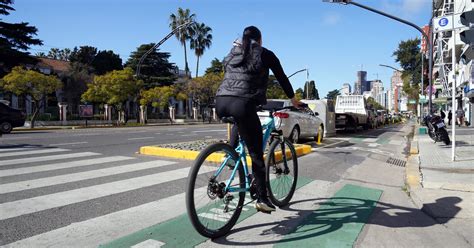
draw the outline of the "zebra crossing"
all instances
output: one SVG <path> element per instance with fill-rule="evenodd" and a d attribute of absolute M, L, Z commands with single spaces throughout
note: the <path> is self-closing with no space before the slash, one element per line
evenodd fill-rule
<path fill-rule="evenodd" d="M 108 156 L 95 152 L 86 151 L 78 152 L 64 148 L 44 148 L 25 146 L 0 148 L 0 246 L 15 247 L 94 247 L 137 230 L 166 220 L 184 212 L 184 186 L 190 168 L 189 164 L 151 158 L 140 158 L 129 156 Z"/>
<path fill-rule="evenodd" d="M 0 147 L 0 247 L 106 247 L 159 247 L 163 245 L 169 245 L 173 247 L 187 247 L 197 245 L 201 247 L 213 247 L 219 245 L 199 235 L 192 228 L 186 215 L 185 194 L 185 187 L 191 163 L 171 161 L 152 158 L 125 156 L 109 156 L 94 152 L 79 152 L 64 148 L 48 148 L 24 147 L 4 148 Z M 295 229 L 301 219 L 308 215 L 314 207 L 313 201 L 306 200 L 329 197 L 331 192 L 327 190 L 333 183 L 326 181 L 300 178 L 298 182 L 301 186 L 293 197 L 294 205 L 288 210 L 281 209 L 272 215 L 256 214 L 256 210 L 250 206 L 244 206 L 241 217 L 242 221 L 235 226 L 240 232 L 230 236 L 234 239 L 239 238 L 257 240 L 268 244 Z M 257 235 L 269 227 L 258 223 L 268 223 L 279 227 L 279 223 L 286 223 L 285 229 L 263 238 Z M 214 209 L 215 213 L 206 217 L 225 220 L 228 216 L 219 209 Z M 196 194 L 206 194 L 207 186 L 196 189 Z M 246 203 L 250 201 L 247 194 Z M 299 209 L 300 213 L 293 210 Z"/>

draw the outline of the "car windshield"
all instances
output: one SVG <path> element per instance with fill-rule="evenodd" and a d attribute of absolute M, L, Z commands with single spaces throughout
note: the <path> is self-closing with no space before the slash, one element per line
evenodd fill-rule
<path fill-rule="evenodd" d="M 262 106 L 264 110 L 270 110 L 284 107 L 284 102 L 276 101 L 268 101 L 267 104 L 266 104 Z"/>

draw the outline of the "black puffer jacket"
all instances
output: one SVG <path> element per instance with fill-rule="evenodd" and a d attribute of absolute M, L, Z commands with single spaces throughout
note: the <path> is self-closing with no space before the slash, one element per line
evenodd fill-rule
<path fill-rule="evenodd" d="M 256 100 L 257 104 L 266 104 L 266 93 L 268 81 L 269 70 L 264 65 L 262 59 L 262 55 L 264 48 L 256 44 L 252 44 L 252 48 L 246 61 L 244 61 L 243 50 L 240 46 L 234 46 L 231 51 L 224 60 L 224 68 L 225 72 L 224 79 L 217 91 L 217 96 L 235 96 L 253 99 Z"/>

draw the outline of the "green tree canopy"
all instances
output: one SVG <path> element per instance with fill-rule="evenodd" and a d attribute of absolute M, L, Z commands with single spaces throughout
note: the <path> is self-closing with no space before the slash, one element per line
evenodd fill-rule
<path fill-rule="evenodd" d="M 310 81 L 305 83 L 304 89 L 303 92 L 303 97 L 304 99 L 319 100 L 319 93 L 315 86 L 315 84 L 314 80 L 312 80 Z"/>
<path fill-rule="evenodd" d="M 20 64 L 33 64 L 37 61 L 32 57 L 31 57 L 27 51 L 30 45 L 42 45 L 42 41 L 33 37 L 35 36 L 38 30 L 35 26 L 30 26 L 28 22 L 14 23 L 10 23 L 4 22 L 0 17 L 0 76 L 4 75 L 12 68 Z M 16 10 L 12 7 L 13 1 L 12 0 L 0 0 L 0 15 L 7 15 Z"/>
<path fill-rule="evenodd" d="M 300 100 L 304 98 L 303 97 L 304 92 L 302 88 L 298 88 L 295 92 L 295 95 L 296 99 Z"/>
<path fill-rule="evenodd" d="M 69 48 L 61 49 L 55 48 L 51 48 L 46 57 L 58 60 L 69 61 L 72 52 Z"/>
<path fill-rule="evenodd" d="M 421 61 L 422 57 L 420 51 L 420 40 L 416 38 L 417 39 L 409 39 L 409 40 L 400 42 L 398 49 L 394 51 L 393 56 L 395 56 L 395 61 L 399 63 L 404 70 L 402 74 L 403 84 L 403 90 L 410 100 L 414 100 L 417 102 L 409 107 L 412 111 L 417 111 L 416 105 L 417 106 L 419 98 L 421 78 Z M 427 78 L 424 82 L 428 82 Z"/>
<path fill-rule="evenodd" d="M 173 72 L 176 71 L 176 66 L 168 61 L 170 54 L 166 52 L 159 52 L 155 48 L 144 60 L 141 65 L 140 72 L 140 77 L 144 82 L 146 89 L 152 88 L 157 86 L 170 85 L 174 82 L 175 78 Z M 125 66 L 133 69 L 136 74 L 137 66 L 141 57 L 156 44 L 152 43 L 149 44 L 144 44 L 139 46 L 136 51 L 132 52 L 132 53 L 125 65 Z"/>
<path fill-rule="evenodd" d="M 336 90 L 333 90 L 327 93 L 327 94 L 326 98 L 329 99 L 336 99 L 337 96 L 342 94 L 340 92 L 338 89 L 334 89 Z"/>
<path fill-rule="evenodd" d="M 57 90 L 62 88 L 62 83 L 56 76 L 50 75 L 45 75 L 41 73 L 31 70 L 26 70 L 19 66 L 15 66 L 9 74 L 5 75 L 1 81 L 0 79 L 0 87 L 7 91 L 11 92 L 19 96 L 30 96 L 32 100 L 35 104 L 33 104 L 33 114 L 31 120 L 31 127 L 34 128 L 34 123 L 39 110 L 43 105 L 44 101 L 48 94 L 55 92 Z"/>
<path fill-rule="evenodd" d="M 219 74 L 217 73 L 222 73 L 224 70 L 222 61 L 216 58 L 214 58 L 211 62 L 211 66 L 206 69 L 205 74 L 214 73 Z"/>
<path fill-rule="evenodd" d="M 123 68 L 122 64 L 122 60 L 119 55 L 110 50 L 106 50 L 102 51 L 99 51 L 95 56 L 94 60 L 93 60 L 91 65 L 94 69 L 94 72 L 98 75 L 102 75 L 108 72 L 115 70 L 122 70 Z"/>
<path fill-rule="evenodd" d="M 372 109 L 379 110 L 386 109 L 376 101 L 373 97 L 369 97 L 367 100 L 367 105 Z"/>
<path fill-rule="evenodd" d="M 205 23 L 195 23 L 191 28 L 193 30 L 190 43 L 190 48 L 194 50 L 197 57 L 196 77 L 198 77 L 199 65 L 199 60 L 202 55 L 203 55 L 205 50 L 211 46 L 212 42 L 212 29 L 204 24 Z"/>
<path fill-rule="evenodd" d="M 150 104 L 154 107 L 157 108 L 163 108 L 167 105 L 169 104 L 170 97 L 171 98 L 176 98 L 180 100 L 185 99 L 186 99 L 186 95 L 182 95 L 184 94 L 177 91 L 179 90 L 174 86 L 162 86 L 160 87 L 156 87 L 146 90 L 142 91 L 141 94 L 140 105 L 144 106 Z"/>
<path fill-rule="evenodd" d="M 72 62 L 76 62 L 84 64 L 92 67 L 92 63 L 97 53 L 97 48 L 90 46 L 82 46 L 78 49 L 76 46 L 72 51 L 70 57 L 69 55 L 69 60 Z"/>
<path fill-rule="evenodd" d="M 266 97 L 267 95 L 267 99 L 286 99 L 287 97 L 283 89 L 280 85 L 275 76 L 274 75 L 270 75 L 268 81 L 268 85 L 267 92 Z"/>
<path fill-rule="evenodd" d="M 177 27 L 181 25 L 195 20 L 196 19 L 196 15 L 191 13 L 190 9 L 186 9 L 178 8 L 177 12 L 176 14 L 172 13 L 169 20 L 170 20 L 169 27 L 173 30 L 177 28 Z M 183 45 L 185 57 L 185 69 L 186 75 L 189 75 L 189 70 L 187 56 L 187 52 L 186 41 L 190 39 L 191 38 L 193 34 L 193 30 L 191 26 L 190 25 L 185 28 L 181 28 L 175 35 L 182 45 Z"/>
<path fill-rule="evenodd" d="M 82 96 L 82 100 L 88 102 L 104 103 L 115 106 L 119 110 L 123 110 L 126 101 L 136 97 L 140 88 L 142 87 L 142 81 L 135 78 L 132 68 L 124 68 L 126 69 L 113 71 L 102 75 L 94 76 L 93 82 L 89 83 L 87 91 Z"/>
<path fill-rule="evenodd" d="M 223 79 L 223 73 L 217 74 L 211 73 L 203 76 L 195 78 L 190 81 L 187 86 L 187 92 L 193 96 L 194 96 L 194 100 L 198 100 L 202 104 L 208 104 L 215 97 L 217 90 Z"/>

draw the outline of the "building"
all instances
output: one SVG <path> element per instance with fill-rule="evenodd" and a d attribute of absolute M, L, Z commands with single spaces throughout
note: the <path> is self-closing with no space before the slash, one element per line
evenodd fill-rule
<path fill-rule="evenodd" d="M 474 31 L 473 27 L 463 26 L 453 31 L 448 29 L 440 29 L 435 22 L 433 37 L 433 58 L 434 62 L 433 69 L 433 85 L 436 93 L 433 97 L 433 103 L 440 105 L 446 110 L 452 109 L 453 88 L 454 86 L 455 110 L 460 108 L 464 109 L 466 116 L 466 121 L 473 125 L 474 108 L 473 107 L 474 98 L 473 65 L 474 52 L 472 46 L 474 42 Z M 459 0 L 434 0 L 434 10 L 433 14 L 435 19 L 454 14 L 457 15 L 472 13 L 474 5 L 473 1 Z M 472 24 L 472 15 L 470 21 Z"/>
<path fill-rule="evenodd" d="M 365 71 L 358 71 L 357 74 L 357 79 L 355 83 L 354 81 L 354 85 L 353 94 L 356 95 L 362 95 L 364 91 L 370 91 L 370 82 L 367 81 L 367 72 Z"/>
<path fill-rule="evenodd" d="M 351 85 L 348 83 L 344 83 L 341 89 L 341 95 L 350 95 L 351 93 Z"/>
<path fill-rule="evenodd" d="M 374 80 L 370 81 L 371 94 L 374 99 L 377 99 L 378 95 L 382 93 L 383 93 L 384 89 L 382 81 L 377 79 L 378 80 Z"/>

